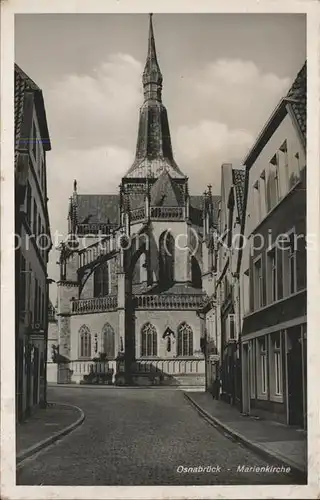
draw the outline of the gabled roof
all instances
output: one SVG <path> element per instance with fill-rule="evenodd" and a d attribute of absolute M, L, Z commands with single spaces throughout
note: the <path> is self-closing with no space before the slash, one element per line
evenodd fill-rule
<path fill-rule="evenodd" d="M 306 114 L 307 88 L 307 63 L 305 63 L 297 75 L 297 76 L 287 94 L 282 98 L 265 125 L 243 162 L 248 168 L 250 168 L 280 124 L 290 109 L 292 110 L 292 113 L 304 144 L 306 144 L 306 123 L 307 119 Z"/>
<path fill-rule="evenodd" d="M 165 170 L 156 181 L 152 186 L 150 192 L 150 202 L 152 206 L 163 206 L 172 207 L 179 206 L 183 203 L 182 194 L 179 188 L 170 176 L 167 170 Z"/>
<path fill-rule="evenodd" d="M 235 196 L 239 219 L 241 222 L 243 213 L 244 205 L 244 196 L 245 174 L 245 170 L 237 169 L 232 169 L 233 184 L 235 189 Z"/>
<path fill-rule="evenodd" d="M 302 136 L 306 143 L 306 130 L 307 114 L 306 110 L 307 102 L 307 64 L 306 62 L 298 74 L 286 97 L 293 100 L 290 104 L 292 109 Z"/>
<path fill-rule="evenodd" d="M 77 194 L 77 218 L 78 224 L 87 223 L 94 224 L 98 223 L 113 224 L 118 224 L 119 195 L 115 194 L 111 194 L 99 195 L 95 194 L 89 195 L 85 195 Z"/>
<path fill-rule="evenodd" d="M 15 145 L 16 151 L 19 147 L 19 142 L 21 138 L 21 131 L 24 115 L 24 101 L 26 92 L 30 91 L 34 92 L 35 103 L 37 110 L 41 135 L 44 149 L 49 151 L 51 147 L 47 123 L 45 109 L 42 92 L 36 83 L 15 63 L 14 72 L 14 102 L 15 124 Z"/>

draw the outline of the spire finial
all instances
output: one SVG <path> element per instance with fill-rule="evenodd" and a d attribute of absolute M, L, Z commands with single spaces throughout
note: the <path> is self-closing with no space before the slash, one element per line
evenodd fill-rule
<path fill-rule="evenodd" d="M 148 51 L 146 63 L 143 74 L 143 81 L 145 101 L 149 100 L 148 99 L 161 101 L 162 75 L 158 64 L 156 52 L 152 18 L 153 14 L 149 14 L 149 30 L 148 47 Z"/>
<path fill-rule="evenodd" d="M 77 181 L 75 178 L 73 186 L 74 190 L 74 193 L 77 193 Z"/>

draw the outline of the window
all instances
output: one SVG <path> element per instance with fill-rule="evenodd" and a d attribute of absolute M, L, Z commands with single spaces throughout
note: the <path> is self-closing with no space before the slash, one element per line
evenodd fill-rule
<path fill-rule="evenodd" d="M 284 296 L 291 295 L 297 291 L 297 272 L 296 251 L 297 239 L 294 232 L 286 233 L 286 238 L 283 238 L 281 245 L 282 249 L 283 265 L 283 292 Z"/>
<path fill-rule="evenodd" d="M 34 236 L 38 235 L 37 234 L 37 205 L 35 200 L 34 198 L 33 205 L 33 226 L 32 228 Z"/>
<path fill-rule="evenodd" d="M 256 261 L 254 265 L 254 301 L 255 307 L 256 309 L 260 308 L 264 306 L 264 291 L 263 287 L 264 285 L 263 281 L 262 266 L 262 259 L 260 258 Z"/>
<path fill-rule="evenodd" d="M 266 204 L 266 175 L 265 170 L 263 170 L 260 176 L 260 210 L 261 218 L 262 218 L 266 215 L 267 211 Z"/>
<path fill-rule="evenodd" d="M 297 183 L 299 179 L 300 169 L 301 168 L 300 161 L 300 154 L 297 152 L 294 156 L 291 170 L 290 175 L 289 183 L 289 187 L 290 189 Z"/>
<path fill-rule="evenodd" d="M 254 200 L 254 207 L 256 214 L 256 223 L 258 224 L 261 220 L 262 215 L 261 212 L 261 200 L 260 185 L 259 180 L 257 180 L 254 185 L 254 194 L 253 192 Z"/>
<path fill-rule="evenodd" d="M 111 358 L 111 359 L 115 357 L 115 333 L 112 327 L 109 323 L 106 323 L 103 328 L 103 350 L 107 357 L 107 358 Z"/>
<path fill-rule="evenodd" d="M 26 303 L 26 260 L 23 255 L 21 255 L 20 274 L 20 311 L 25 311 Z"/>
<path fill-rule="evenodd" d="M 290 294 L 292 294 L 296 292 L 297 285 L 296 282 L 297 281 L 296 276 L 296 255 L 295 240 L 294 233 L 290 234 L 289 256 L 289 288 Z"/>
<path fill-rule="evenodd" d="M 268 303 L 272 303 L 277 300 L 277 277 L 276 254 L 276 248 L 271 249 L 267 254 L 267 262 L 268 266 L 267 270 L 268 288 Z"/>
<path fill-rule="evenodd" d="M 171 339 L 169 336 L 167 339 L 167 352 L 171 352 Z"/>
<path fill-rule="evenodd" d="M 255 347 L 253 340 L 249 343 L 249 370 L 250 390 L 250 395 L 251 399 L 255 399 L 255 351 L 254 347 Z"/>
<path fill-rule="evenodd" d="M 279 163 L 280 171 L 282 174 L 282 190 L 281 190 L 283 195 L 288 192 L 289 188 L 289 167 L 288 156 L 287 141 L 284 141 L 279 150 Z"/>
<path fill-rule="evenodd" d="M 94 271 L 94 297 L 97 297 L 104 296 L 109 294 L 109 267 L 108 262 L 106 262 L 102 264 Z"/>
<path fill-rule="evenodd" d="M 91 356 L 91 334 L 89 329 L 86 325 L 82 325 L 79 331 L 80 343 L 80 357 L 83 358 L 90 358 Z"/>
<path fill-rule="evenodd" d="M 174 281 L 174 277 L 175 247 L 175 243 L 174 239 L 172 235 L 169 231 L 164 231 L 161 235 L 159 239 L 159 280 L 160 286 L 166 287 L 170 287 Z"/>
<path fill-rule="evenodd" d="M 153 356 L 157 356 L 157 332 L 154 326 L 150 323 L 146 323 L 142 328 L 141 333 L 141 356 L 144 357 L 148 356 L 149 357 Z"/>
<path fill-rule="evenodd" d="M 42 327 L 42 320 L 43 322 L 42 313 L 42 293 L 40 285 L 39 287 L 38 295 L 39 297 L 39 312 L 38 314 L 39 318 L 39 322 Z"/>
<path fill-rule="evenodd" d="M 34 319 L 35 323 L 37 323 L 39 318 L 38 317 L 38 281 L 36 278 L 34 281 L 34 288 L 35 292 L 34 301 Z"/>
<path fill-rule="evenodd" d="M 235 314 L 229 314 L 227 318 L 226 331 L 226 340 L 229 341 L 236 340 L 236 329 L 235 318 Z"/>
<path fill-rule="evenodd" d="M 26 196 L 26 216 L 29 226 L 31 226 L 31 216 L 32 204 L 32 200 L 31 187 L 29 182 L 27 183 Z"/>
<path fill-rule="evenodd" d="M 266 395 L 267 391 L 267 375 L 268 377 L 267 370 L 267 346 L 266 337 L 263 337 L 258 339 L 259 352 L 260 364 L 260 391 L 262 395 Z"/>
<path fill-rule="evenodd" d="M 246 314 L 250 312 L 250 278 L 249 269 L 248 269 L 243 272 L 242 288 L 243 304 L 244 314 Z"/>
<path fill-rule="evenodd" d="M 280 395 L 282 394 L 281 383 L 282 370 L 281 369 L 281 359 L 280 338 L 280 334 L 278 334 L 278 338 L 274 343 L 274 358 L 275 380 L 275 393 L 276 395 Z"/>
<path fill-rule="evenodd" d="M 281 332 L 279 331 L 270 335 L 270 382 L 271 396 L 281 397 L 283 393 L 282 388 L 282 364 L 281 341 Z"/>
<path fill-rule="evenodd" d="M 178 330 L 177 356 L 192 356 L 193 354 L 193 333 L 191 328 L 187 323 L 183 322 L 179 327 Z"/>

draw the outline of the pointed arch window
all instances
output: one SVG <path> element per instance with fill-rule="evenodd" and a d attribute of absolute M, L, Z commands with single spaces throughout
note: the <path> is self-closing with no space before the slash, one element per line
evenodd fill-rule
<path fill-rule="evenodd" d="M 167 287 L 171 286 L 174 282 L 174 274 L 175 252 L 175 243 L 174 239 L 172 235 L 169 231 L 164 231 L 161 235 L 159 239 L 159 280 L 160 286 Z"/>
<path fill-rule="evenodd" d="M 102 332 L 103 344 L 103 350 L 106 355 L 107 358 L 111 358 L 111 359 L 115 357 L 115 334 L 114 330 L 110 324 L 106 323 L 103 328 Z"/>
<path fill-rule="evenodd" d="M 141 334 L 141 357 L 148 357 L 157 356 L 157 332 L 155 327 L 151 323 L 147 323 L 142 327 Z"/>
<path fill-rule="evenodd" d="M 201 289 L 202 287 L 202 275 L 200 266 L 197 259 L 193 256 L 191 258 L 191 271 L 192 281 L 192 285 L 194 288 Z"/>
<path fill-rule="evenodd" d="M 79 331 L 79 340 L 80 352 L 79 354 L 81 358 L 91 358 L 91 334 L 89 329 L 86 325 L 82 325 Z"/>
<path fill-rule="evenodd" d="M 193 332 L 191 327 L 185 322 L 182 322 L 178 328 L 178 332 L 177 353 L 178 356 L 192 356 L 193 354 Z"/>
<path fill-rule="evenodd" d="M 94 297 L 98 297 L 108 295 L 109 293 L 109 266 L 108 262 L 105 262 L 94 271 Z"/>

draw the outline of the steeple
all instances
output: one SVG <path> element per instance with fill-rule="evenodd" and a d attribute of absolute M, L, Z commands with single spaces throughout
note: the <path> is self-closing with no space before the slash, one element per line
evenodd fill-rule
<path fill-rule="evenodd" d="M 144 90 L 144 97 L 146 102 L 149 99 L 153 99 L 161 102 L 162 80 L 162 75 L 158 64 L 156 52 L 155 42 L 153 28 L 152 18 L 152 14 L 150 14 L 149 21 L 149 30 L 148 51 L 147 58 L 142 78 Z"/>
<path fill-rule="evenodd" d="M 140 111 L 140 116 L 135 159 L 133 164 L 125 176 L 127 178 L 134 178 L 159 177 L 163 171 L 167 171 L 171 177 L 176 178 L 185 179 L 185 175 L 180 170 L 173 157 L 169 126 L 166 108 L 163 106 L 161 97 L 162 89 L 162 76 L 157 58 L 152 18 L 152 14 L 149 15 L 149 28 L 148 49 L 146 62 L 142 77 L 143 88 L 144 92 L 144 101 Z"/>

